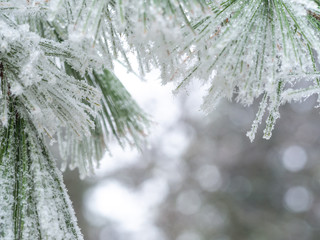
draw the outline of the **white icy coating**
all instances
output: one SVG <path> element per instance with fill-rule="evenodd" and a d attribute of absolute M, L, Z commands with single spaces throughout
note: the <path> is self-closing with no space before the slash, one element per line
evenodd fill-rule
<path fill-rule="evenodd" d="M 59 89 L 63 83 L 58 76 L 59 81 L 55 81 L 54 61 L 45 62 L 43 55 L 50 54 L 61 58 L 82 74 L 89 68 L 99 65 L 93 55 L 101 57 L 105 66 L 112 69 L 114 60 L 120 61 L 132 70 L 127 54 L 134 51 L 138 59 L 141 76 L 153 67 L 160 68 L 163 82 L 176 81 L 178 91 L 195 79 L 212 84 L 204 100 L 203 109 L 209 112 L 215 107 L 221 98 L 235 99 L 245 105 L 250 105 L 263 93 L 266 104 L 265 111 L 261 112 L 253 126 L 254 131 L 249 134 L 252 141 L 257 127 L 266 111 L 269 115 L 264 137 L 269 138 L 275 122 L 279 115 L 279 106 L 290 100 L 296 100 L 307 97 L 310 93 L 309 89 L 302 90 L 299 95 L 290 93 L 300 81 L 317 83 L 318 74 L 314 52 L 320 51 L 319 28 L 315 18 L 310 21 L 310 15 L 320 19 L 318 2 L 314 0 L 232 1 L 206 1 L 207 5 L 202 0 L 186 1 L 154 1 L 130 0 L 126 1 L 90 0 L 20 1 L 16 0 L 12 12 L 18 19 L 24 14 L 29 16 L 47 18 L 65 41 L 58 43 L 48 42 L 28 30 L 27 23 L 12 29 L 4 28 L 9 34 L 0 45 L 9 50 L 14 39 L 21 41 L 21 36 L 26 43 L 23 47 L 31 52 L 22 52 L 25 60 L 21 68 L 20 75 L 25 81 L 15 83 L 11 90 L 18 95 L 25 95 L 25 85 L 29 86 L 41 82 L 42 74 Z M 67 109 L 71 117 L 77 112 L 80 117 L 72 120 L 70 125 L 60 118 L 47 119 L 43 116 L 55 116 L 49 107 L 44 107 L 43 103 L 27 97 L 30 111 L 34 116 L 34 121 L 50 135 L 54 134 L 58 126 L 74 126 L 79 135 L 89 135 L 89 129 L 93 127 L 93 121 L 85 115 L 94 115 L 96 108 L 74 103 L 80 100 L 71 90 L 70 102 L 75 109 Z M 99 96 L 92 92 L 80 92 L 85 99 L 90 96 L 93 104 L 99 101 L 91 96 Z M 39 73 L 33 69 L 39 62 L 44 65 L 41 69 L 50 69 L 51 73 L 46 71 Z M 45 99 L 51 100 L 50 93 L 46 93 Z M 82 87 L 70 85 L 70 89 L 78 89 Z M 54 126 L 45 126 L 56 119 Z M 1 118 L 5 124 L 7 119 L 4 114 Z M 65 80 L 71 85 L 73 80 Z M 90 122 L 89 126 L 83 123 Z M 9 1 L 4 3 L 10 5 Z M 65 48 L 66 52 L 61 51 Z"/>
<path fill-rule="evenodd" d="M 82 8 L 81 13 L 76 19 L 75 31 L 85 33 L 100 47 L 109 67 L 112 67 L 112 61 L 117 58 L 130 69 L 130 64 L 126 58 L 126 54 L 131 51 L 135 51 L 139 62 L 139 70 L 142 75 L 153 67 L 160 68 L 163 82 L 176 81 L 178 86 L 177 90 L 181 89 L 195 79 L 205 82 L 211 82 L 211 87 L 208 91 L 208 95 L 204 99 L 203 109 L 209 112 L 216 106 L 220 98 L 235 99 L 245 105 L 250 105 L 261 95 L 265 96 L 265 111 L 261 112 L 254 124 L 254 130 L 260 122 L 264 113 L 268 111 L 267 126 L 264 137 L 269 139 L 275 120 L 280 117 L 278 107 L 293 98 L 286 99 L 287 94 L 282 93 L 294 89 L 299 82 L 307 82 L 317 84 L 318 73 L 314 51 L 319 52 L 320 47 L 318 22 L 320 18 L 319 6 L 315 0 L 283 0 L 267 1 L 263 0 L 253 1 L 246 0 L 226 1 L 207 1 L 209 7 L 203 7 L 199 1 L 165 1 L 151 1 L 147 4 L 143 1 L 115 1 L 115 8 L 112 1 L 86 0 L 87 8 Z M 301 97 L 306 97 L 311 92 L 305 89 L 301 91 Z M 253 141 L 256 130 L 249 134 Z M 309 18 L 314 15 L 318 20 Z M 299 97 L 295 94 L 294 100 Z M 74 1 L 69 1 L 72 6 Z"/>
<path fill-rule="evenodd" d="M 93 56 L 91 48 L 83 42 L 75 43 L 68 41 L 58 41 L 50 37 L 45 38 L 43 30 L 36 33 L 35 29 L 40 26 L 38 21 L 46 21 L 47 7 L 38 1 L 0 1 L 0 73 L 1 87 L 0 102 L 1 116 L 0 181 L 0 239 L 8 240 L 23 239 L 30 240 L 45 239 L 50 240 L 83 239 L 77 224 L 72 207 L 62 180 L 62 176 L 48 152 L 43 139 L 45 135 L 54 138 L 56 133 L 63 127 L 73 130 L 73 138 L 81 139 L 91 135 L 91 130 L 95 128 L 94 120 L 100 110 L 101 92 L 84 80 L 77 79 L 65 71 L 66 65 L 82 77 L 94 68 L 99 69 L 101 64 L 98 56 Z"/>
<path fill-rule="evenodd" d="M 9 125 L 7 129 L 3 128 L 1 131 L 1 139 L 0 180 L 0 239 L 8 240 L 19 239 L 34 240 L 38 239 L 59 240 L 70 239 L 68 240 L 83 239 L 77 224 L 71 204 L 62 181 L 62 177 L 48 153 L 41 139 L 37 135 L 33 126 L 28 122 L 23 120 L 16 114 L 11 114 L 9 121 Z"/>
<path fill-rule="evenodd" d="M 315 53 L 320 53 L 320 21 L 319 0 L 229 0 L 217 1 L 192 0 L 188 1 L 170 0 L 165 1 L 153 0 L 0 0 L 0 77 L 1 81 L 0 102 L 1 137 L 0 180 L 0 239 L 81 239 L 61 178 L 43 144 L 43 135 L 59 142 L 61 151 L 65 158 L 71 157 L 71 168 L 79 167 L 81 177 L 91 173 L 111 134 L 121 143 L 137 144 L 144 132 L 143 117 L 128 95 L 112 76 L 105 69 L 112 70 L 114 61 L 118 61 L 134 72 L 127 55 L 135 54 L 139 64 L 139 74 L 143 75 L 155 67 L 160 69 L 163 83 L 174 81 L 178 92 L 195 79 L 209 85 L 208 94 L 204 97 L 203 110 L 209 113 L 218 103 L 221 98 L 238 101 L 244 105 L 250 105 L 257 99 L 261 100 L 259 108 L 251 130 L 247 135 L 253 141 L 259 125 L 267 114 L 264 138 L 270 138 L 276 121 L 280 116 L 279 107 L 287 102 L 300 101 L 320 92 L 319 62 Z"/>
<path fill-rule="evenodd" d="M 21 109 L 21 113 L 32 120 L 39 134 L 45 134 L 54 141 L 55 134 L 63 127 L 73 130 L 73 138 L 80 140 L 91 135 L 91 130 L 95 128 L 94 120 L 97 115 L 100 108 L 100 104 L 101 92 L 83 80 L 78 80 L 64 72 L 64 67 L 61 63 L 65 62 L 75 71 L 83 76 L 93 68 L 99 69 L 101 64 L 98 56 L 94 56 L 90 46 L 86 46 L 84 42 L 76 43 L 64 41 L 65 42 L 59 42 L 44 38 L 31 30 L 31 27 L 37 17 L 23 24 L 17 24 L 16 18 L 21 20 L 23 15 L 20 10 L 18 15 L 13 11 L 6 17 L 0 18 L 0 34 L 1 54 L 0 58 L 3 68 L 3 74 L 5 78 L 1 81 L 7 85 L 2 88 L 2 91 L 8 91 L 17 98 L 22 104 Z M 7 126 L 8 116 L 7 102 L 8 94 L 0 94 L 1 120 L 3 126 Z M 39 8 L 39 4 L 36 4 L 36 8 Z"/>
<path fill-rule="evenodd" d="M 42 39 L 37 35 L 28 31 L 28 26 L 24 25 L 16 27 L 12 27 L 3 21 L 0 21 L 0 30 L 1 44 L 6 46 L 1 55 L 1 60 L 4 64 L 6 69 L 5 74 L 10 85 L 10 92 L 19 98 L 31 116 L 34 123 L 40 133 L 44 132 L 52 137 L 59 127 L 71 127 L 77 135 L 90 135 L 90 129 L 95 127 L 92 119 L 97 113 L 97 108 L 99 107 L 100 93 L 95 89 L 83 81 L 79 81 L 64 73 L 54 62 L 54 58 L 48 57 L 49 55 L 60 56 L 77 71 L 84 74 L 85 70 L 92 66 L 92 61 L 89 57 L 72 47 L 67 43 L 58 44 L 48 40 Z M 82 103 L 83 98 L 90 104 Z M 4 115 L 3 119 L 8 119 Z"/>

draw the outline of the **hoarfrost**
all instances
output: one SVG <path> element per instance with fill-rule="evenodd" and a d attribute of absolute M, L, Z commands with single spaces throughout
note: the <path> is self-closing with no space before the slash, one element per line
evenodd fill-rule
<path fill-rule="evenodd" d="M 316 53 L 320 52 L 320 20 L 319 0 L 292 0 L 258 1 L 242 0 L 213 1 L 195 0 L 190 1 L 96 0 L 54 0 L 48 1 L 28 0 L 1 0 L 0 5 L 0 75 L 1 81 L 0 104 L 1 135 L 0 182 L 0 237 L 4 239 L 75 239 L 82 239 L 60 175 L 43 143 L 44 136 L 51 138 L 51 142 L 58 141 L 62 155 L 66 158 L 71 157 L 71 168 L 79 167 L 81 178 L 93 172 L 94 166 L 103 153 L 112 135 L 121 144 L 139 144 L 145 132 L 147 119 L 112 73 L 113 62 L 117 61 L 133 71 L 128 55 L 133 53 L 137 58 L 141 77 L 155 67 L 160 69 L 163 83 L 174 81 L 177 86 L 176 91 L 183 89 L 194 80 L 210 85 L 202 107 L 204 111 L 210 112 L 222 98 L 234 99 L 247 107 L 260 98 L 261 102 L 251 130 L 247 134 L 252 142 L 263 117 L 267 113 L 264 138 L 270 138 L 276 121 L 280 116 L 280 106 L 288 102 L 303 100 L 314 94 L 319 94 L 319 65 Z"/>
<path fill-rule="evenodd" d="M 319 79 L 316 53 L 320 51 L 319 30 L 319 9 L 318 2 L 313 0 L 241 1 L 151 1 L 147 4 L 143 1 L 133 1 L 87 0 L 80 3 L 74 0 L 38 1 L 2 1 L 0 7 L 3 14 L 0 20 L 0 31 L 1 61 L 5 74 L 7 87 L 1 96 L 1 119 L 3 126 L 7 126 L 8 116 L 6 92 L 10 91 L 21 103 L 20 110 L 24 117 L 31 119 L 39 134 L 46 134 L 54 141 L 54 137 L 63 128 L 69 129 L 67 135 L 72 139 L 59 141 L 61 149 L 70 153 L 74 147 L 80 150 L 79 146 L 89 138 L 98 123 L 100 133 L 123 131 L 112 127 L 113 118 L 107 123 L 100 118 L 114 113 L 107 109 L 98 112 L 110 103 L 103 99 L 102 89 L 96 79 L 90 80 L 90 76 L 94 76 L 92 69 L 101 73 L 103 68 L 113 69 L 113 61 L 119 61 L 132 71 L 128 55 L 134 52 L 139 64 L 139 74 L 143 75 L 154 67 L 160 68 L 163 84 L 174 80 L 177 85 L 176 91 L 183 89 L 192 81 L 196 80 L 211 84 L 202 107 L 206 112 L 210 112 L 218 103 L 221 98 L 233 99 L 245 105 L 250 105 L 261 96 L 264 96 L 251 130 L 248 135 L 252 141 L 264 114 L 268 114 L 264 138 L 270 138 L 276 119 L 280 117 L 279 107 L 287 102 L 301 100 L 318 93 Z M 72 165 L 82 168 L 81 173 L 87 168 L 91 169 L 94 163 L 87 160 L 74 161 Z M 309 83 L 307 88 L 296 89 L 301 82 Z"/>
<path fill-rule="evenodd" d="M 1 239 L 53 239 L 61 240 L 68 239 L 72 240 L 77 239 L 83 239 L 77 224 L 71 204 L 62 181 L 61 173 L 57 169 L 51 157 L 45 148 L 43 141 L 35 132 L 34 126 L 31 123 L 20 118 L 19 114 L 10 114 L 9 124 L 7 128 L 2 128 L 0 133 L 2 144 L 0 166 L 0 234 Z"/>

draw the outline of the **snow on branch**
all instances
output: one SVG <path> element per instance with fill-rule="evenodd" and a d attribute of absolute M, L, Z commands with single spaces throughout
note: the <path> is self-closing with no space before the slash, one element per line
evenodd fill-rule
<path fill-rule="evenodd" d="M 101 77 L 108 71 L 112 71 L 114 61 L 119 61 L 133 71 L 128 55 L 134 53 L 139 64 L 139 71 L 142 76 L 153 68 L 160 68 L 163 83 L 174 81 L 177 86 L 177 91 L 186 87 L 190 82 L 195 80 L 210 84 L 207 96 L 204 97 L 203 109 L 207 112 L 211 112 L 221 98 L 234 99 L 244 105 L 250 105 L 262 95 L 262 100 L 256 119 L 248 135 L 252 141 L 265 113 L 267 116 L 267 124 L 264 134 L 264 138 L 270 138 L 275 122 L 280 116 L 279 107 L 287 102 L 303 100 L 312 94 L 318 94 L 319 82 L 318 60 L 316 55 L 320 49 L 319 0 L 294 1 L 290 0 L 228 0 L 224 1 L 184 0 L 149 1 L 135 0 L 82 0 L 28 1 L 16 0 L 14 1 L 1 1 L 0 35 L 1 39 L 1 61 L 8 87 L 2 91 L 1 114 L 3 126 L 7 124 L 8 115 L 6 90 L 21 100 L 20 112 L 29 116 L 39 131 L 52 137 L 63 128 L 72 132 L 71 142 L 80 142 L 78 146 L 71 149 L 79 149 L 85 138 L 92 137 L 98 128 L 99 135 L 109 133 L 122 142 L 140 142 L 143 137 L 146 121 L 138 111 L 122 111 L 127 114 L 123 119 L 133 119 L 132 129 L 119 121 L 119 115 L 106 100 L 117 92 L 105 89 L 105 82 L 112 81 L 113 77 Z M 121 94 L 121 105 L 133 109 L 134 104 L 126 94 Z M 92 161 L 79 160 L 82 164 L 82 169 L 92 168 Z M 92 155 L 103 150 L 99 147 L 99 151 L 88 151 Z M 104 138 L 102 146 L 106 146 L 108 141 Z M 79 157 L 80 150 L 73 154 Z M 306 88 L 299 88 L 303 82 Z M 94 143 L 91 150 L 98 146 Z M 74 166 L 81 166 L 76 162 Z"/>

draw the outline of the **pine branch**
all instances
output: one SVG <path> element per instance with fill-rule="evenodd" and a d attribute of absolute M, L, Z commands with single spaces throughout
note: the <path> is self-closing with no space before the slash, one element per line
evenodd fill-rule
<path fill-rule="evenodd" d="M 277 93 L 279 84 L 283 85 L 281 89 L 285 90 L 301 81 L 302 77 L 309 75 L 303 81 L 319 84 L 316 66 L 317 61 L 314 51 L 319 52 L 320 48 L 319 39 L 319 0 L 308 0 L 304 2 L 294 2 L 286 0 L 276 0 L 242 1 L 238 0 L 216 1 L 142 1 L 124 1 L 83 1 L 75 20 L 74 34 L 86 33 L 93 41 L 93 45 L 103 54 L 109 68 L 112 68 L 114 60 L 122 61 L 130 71 L 132 67 L 127 54 L 133 51 L 137 57 L 141 76 L 153 67 L 160 68 L 163 82 L 176 81 L 178 86 L 177 90 L 184 89 L 193 79 L 200 79 L 205 82 L 211 82 L 211 86 L 203 106 L 204 110 L 210 112 L 221 98 L 231 99 L 236 95 L 236 100 L 245 105 L 251 105 L 259 96 L 267 94 L 267 103 L 269 114 L 273 118 L 268 129 L 273 129 L 273 125 L 279 116 L 279 107 L 286 102 L 282 93 Z M 271 132 L 266 130 L 265 138 L 271 137 Z"/>
<path fill-rule="evenodd" d="M 0 157 L 0 231 L 0 235 L 1 239 L 66 239 L 83 239 L 77 224 L 71 204 L 62 181 L 62 176 L 49 154 L 47 148 L 44 144 L 42 136 L 38 135 L 36 130 L 31 120 L 27 118 L 22 117 L 20 113 L 22 104 L 19 100 L 11 94 L 10 88 L 7 84 L 8 88 L 5 92 L 8 97 L 8 125 L 0 130 L 0 142 L 1 146 Z M 2 82 L 5 80 L 2 68 L 1 77 Z"/>

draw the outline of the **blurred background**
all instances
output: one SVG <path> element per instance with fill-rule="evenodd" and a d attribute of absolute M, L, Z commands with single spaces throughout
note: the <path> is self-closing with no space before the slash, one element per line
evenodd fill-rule
<path fill-rule="evenodd" d="M 114 71 L 143 109 L 150 115 L 154 122 L 147 144 L 141 153 L 129 147 L 123 150 L 115 144 L 110 147 L 111 152 L 105 155 L 95 176 L 81 181 L 77 171 L 65 171 L 64 178 L 83 233 L 86 240 L 316 240 L 320 239 L 320 124 L 319 109 L 314 108 L 317 99 L 311 98 L 304 102 L 283 106 L 281 110 L 281 117 L 278 121 L 271 140 L 262 139 L 264 124 L 260 127 L 255 140 L 252 144 L 246 136 L 257 111 L 258 105 L 246 108 L 235 103 L 222 102 L 216 110 L 207 116 L 199 110 L 206 87 L 194 84 L 183 93 L 176 96 L 172 95 L 173 85 L 161 86 L 156 70 L 146 77 L 147 81 L 142 81 L 119 66 Z"/>

